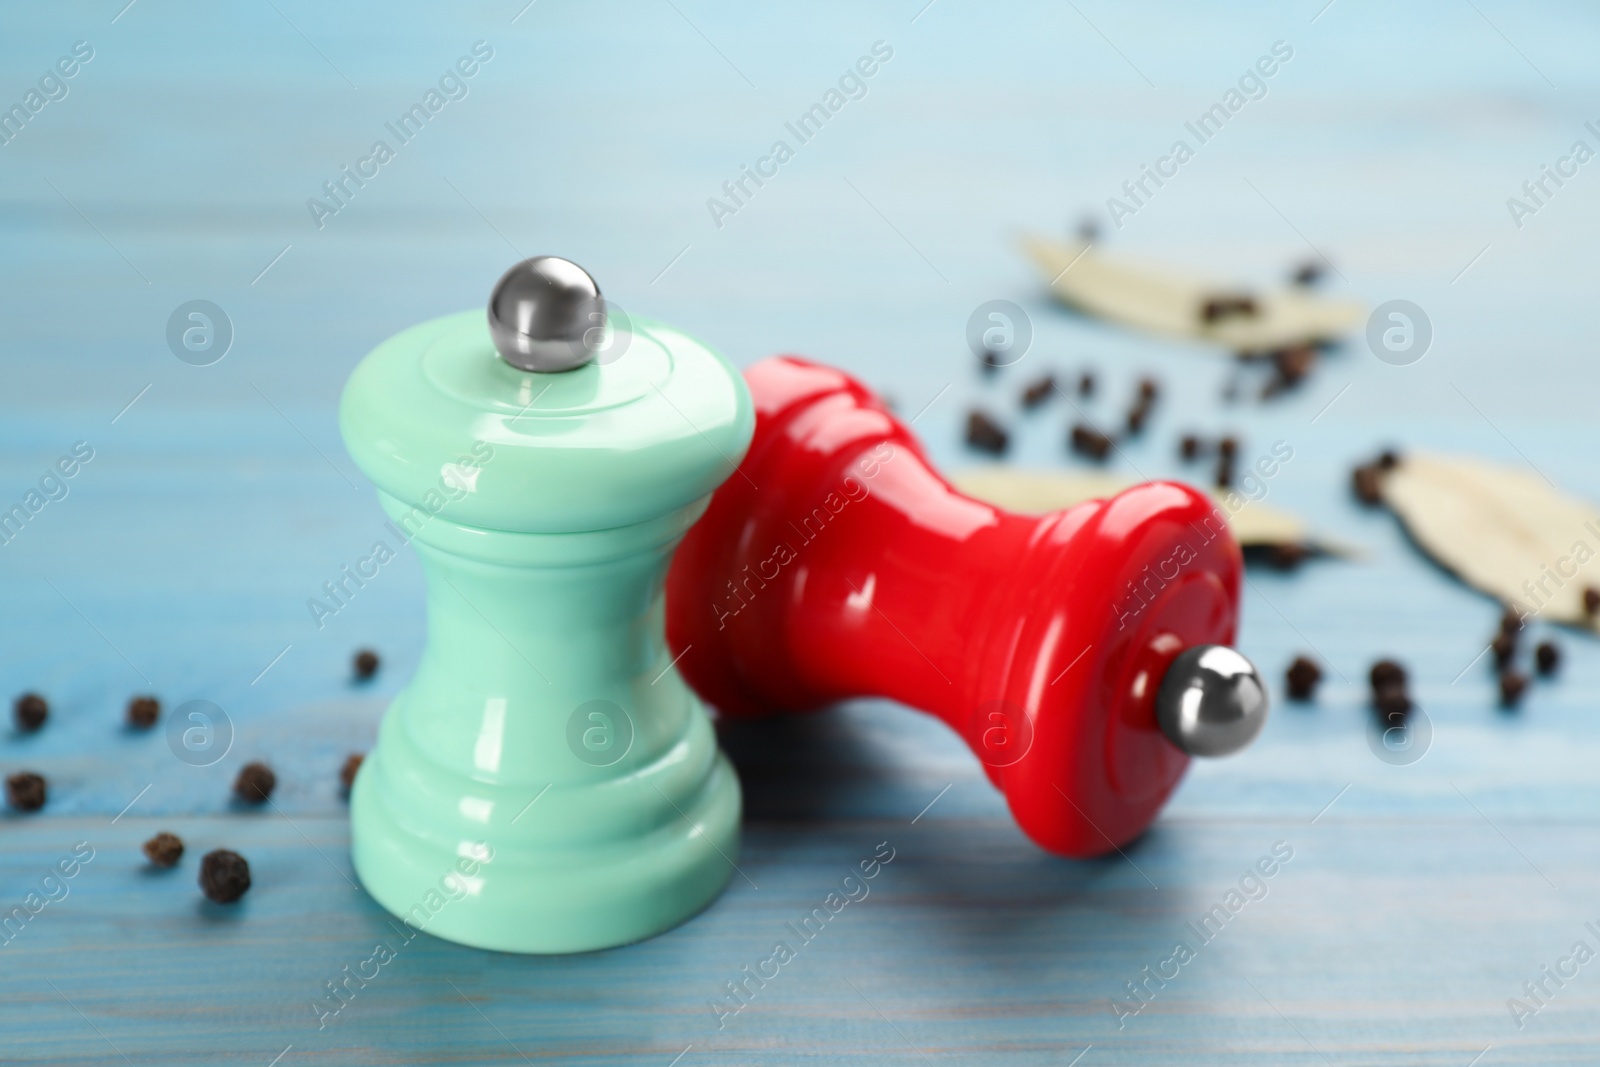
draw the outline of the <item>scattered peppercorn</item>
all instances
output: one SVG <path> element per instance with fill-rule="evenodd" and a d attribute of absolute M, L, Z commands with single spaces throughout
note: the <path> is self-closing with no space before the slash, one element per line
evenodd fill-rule
<path fill-rule="evenodd" d="M 1411 717 L 1411 701 L 1406 701 L 1404 707 L 1392 707 L 1388 710 L 1378 709 L 1378 722 L 1386 732 L 1392 729 L 1399 729 L 1405 732 L 1405 719 Z"/>
<path fill-rule="evenodd" d="M 985 349 L 980 358 L 982 370 L 987 375 L 991 375 L 1002 366 L 999 354 L 992 350 Z"/>
<path fill-rule="evenodd" d="M 1386 471 L 1395 469 L 1399 463 L 1399 454 L 1393 450 L 1385 450 L 1379 454 L 1376 462 L 1379 469 Z"/>
<path fill-rule="evenodd" d="M 1314 368 L 1318 354 L 1316 348 L 1308 343 L 1275 350 L 1270 355 L 1275 375 L 1264 385 L 1261 395 L 1264 400 L 1297 386 Z"/>
<path fill-rule="evenodd" d="M 1371 687 L 1375 693 L 1381 688 L 1397 685 L 1403 689 L 1407 683 L 1407 676 L 1405 670 L 1398 662 L 1388 659 L 1383 659 L 1374 663 L 1369 672 L 1369 679 Z"/>
<path fill-rule="evenodd" d="M 37 773 L 29 772 L 20 772 L 6 778 L 5 782 L 8 802 L 12 808 L 20 812 L 33 812 L 42 808 L 47 801 L 47 787 L 45 779 Z"/>
<path fill-rule="evenodd" d="M 1297 569 L 1312 553 L 1306 545 L 1296 542 L 1285 542 L 1272 546 L 1268 561 L 1273 568 L 1280 571 L 1291 571 Z"/>
<path fill-rule="evenodd" d="M 1219 455 L 1215 473 L 1215 486 L 1219 489 L 1231 489 L 1234 479 L 1234 458 L 1232 454 L 1223 453 Z"/>
<path fill-rule="evenodd" d="M 1372 691 L 1372 705 L 1382 722 L 1391 728 L 1403 726 L 1413 706 L 1407 690 L 1407 677 L 1404 668 L 1394 660 L 1384 659 L 1374 663 L 1369 672 L 1369 680 Z"/>
<path fill-rule="evenodd" d="M 252 804 L 266 803 L 276 786 L 276 774 L 265 764 L 258 762 L 252 762 L 242 767 L 233 785 L 233 791 L 240 800 Z"/>
<path fill-rule="evenodd" d="M 1504 670 L 1511 664 L 1515 656 L 1517 645 L 1517 639 L 1514 633 L 1500 632 L 1492 641 L 1490 647 L 1493 653 L 1497 670 Z"/>
<path fill-rule="evenodd" d="M 152 865 L 162 868 L 173 868 L 179 861 L 184 851 L 184 845 L 180 838 L 170 832 L 162 831 L 145 842 L 142 847 L 144 854 Z"/>
<path fill-rule="evenodd" d="M 1137 435 L 1142 432 L 1149 415 L 1159 395 L 1159 385 L 1153 378 L 1145 377 L 1138 382 L 1136 398 L 1126 417 L 1126 430 L 1131 435 Z"/>
<path fill-rule="evenodd" d="M 1373 707 L 1390 726 L 1402 725 L 1413 706 L 1408 694 L 1403 685 L 1389 685 L 1378 688 L 1374 694 Z"/>
<path fill-rule="evenodd" d="M 1084 371 L 1080 376 L 1078 381 L 1077 390 L 1079 396 L 1085 398 L 1093 396 L 1096 388 L 1096 378 L 1092 372 Z"/>
<path fill-rule="evenodd" d="M 1056 382 L 1053 374 L 1045 374 L 1024 389 L 1021 399 L 1022 408 L 1030 410 L 1037 407 L 1049 399 L 1056 390 Z"/>
<path fill-rule="evenodd" d="M 1238 440 L 1232 436 L 1225 436 L 1217 441 L 1218 454 L 1232 459 L 1237 455 L 1238 447 Z"/>
<path fill-rule="evenodd" d="M 202 860 L 199 878 L 199 883 L 206 897 L 214 902 L 224 904 L 237 902 L 252 885 L 248 863 L 242 856 L 230 850 L 218 849 L 206 854 Z"/>
<path fill-rule="evenodd" d="M 1600 589 L 1590 586 L 1583 589 L 1583 608 L 1586 615 L 1592 617 L 1600 613 Z"/>
<path fill-rule="evenodd" d="M 1126 417 L 1126 430 L 1129 435 L 1134 436 L 1141 434 L 1149 414 L 1149 404 L 1142 402 L 1138 402 L 1131 408 Z"/>
<path fill-rule="evenodd" d="M 1505 634 L 1514 634 L 1520 632 L 1524 626 L 1523 616 L 1514 608 L 1507 607 L 1502 614 L 1499 626 L 1499 632 Z"/>
<path fill-rule="evenodd" d="M 1550 676 L 1559 668 L 1561 656 L 1559 646 L 1549 640 L 1541 643 L 1535 648 L 1535 663 L 1537 672 L 1542 676 Z"/>
<path fill-rule="evenodd" d="M 1180 438 L 1179 449 L 1180 458 L 1186 462 L 1193 462 L 1201 453 L 1202 443 L 1198 436 L 1193 434 L 1187 434 Z"/>
<path fill-rule="evenodd" d="M 1377 713 L 1380 724 L 1385 730 L 1394 729 L 1404 730 L 1411 706 L 1407 700 L 1403 708 L 1391 708 L 1387 710 L 1380 709 Z"/>
<path fill-rule="evenodd" d="M 997 423 L 984 413 L 974 410 L 968 414 L 965 438 L 966 444 L 975 449 L 995 455 L 1002 455 L 1009 447 L 1009 438 L 1007 432 Z"/>
<path fill-rule="evenodd" d="M 357 652 L 353 659 L 353 668 L 356 679 L 365 681 L 372 678 L 379 668 L 380 663 L 378 655 L 370 650 L 364 649 Z"/>
<path fill-rule="evenodd" d="M 1205 300 L 1200 311 L 1200 317 L 1204 323 L 1213 324 L 1229 317 L 1255 317 L 1259 311 L 1256 301 L 1249 295 L 1238 294 L 1213 296 Z"/>
<path fill-rule="evenodd" d="M 340 782 L 346 794 L 351 790 L 357 774 L 364 760 L 364 755 L 359 753 L 348 756 L 340 770 Z"/>
<path fill-rule="evenodd" d="M 160 704 L 158 699 L 152 696 L 137 696 L 130 699 L 126 711 L 127 722 L 132 727 L 138 729 L 147 729 L 156 724 L 160 714 Z"/>
<path fill-rule="evenodd" d="M 1376 506 L 1382 503 L 1382 475 L 1377 465 L 1361 465 L 1352 470 L 1352 489 L 1358 501 L 1367 506 Z"/>
<path fill-rule="evenodd" d="M 1294 284 L 1304 287 L 1311 287 L 1321 280 L 1325 270 L 1325 264 L 1318 260 L 1308 260 L 1303 262 L 1293 271 L 1292 278 Z"/>
<path fill-rule="evenodd" d="M 1313 660 L 1303 655 L 1295 658 L 1286 672 L 1286 685 L 1289 699 L 1296 701 L 1309 701 L 1314 699 L 1317 688 L 1323 676 L 1322 668 Z"/>
<path fill-rule="evenodd" d="M 47 701 L 37 694 L 29 692 L 22 695 L 15 700 L 13 708 L 16 728 L 19 732 L 28 733 L 34 732 L 41 728 L 48 717 L 49 709 Z"/>
<path fill-rule="evenodd" d="M 1084 424 L 1078 424 L 1073 427 L 1070 438 L 1070 446 L 1073 451 L 1088 458 L 1098 461 L 1106 460 L 1112 446 L 1112 440 L 1104 434 Z"/>
<path fill-rule="evenodd" d="M 1526 691 L 1528 684 L 1528 678 L 1523 674 L 1513 670 L 1509 670 L 1502 673 L 1499 677 L 1499 688 L 1501 705 L 1506 708 L 1514 708 L 1519 705 Z"/>

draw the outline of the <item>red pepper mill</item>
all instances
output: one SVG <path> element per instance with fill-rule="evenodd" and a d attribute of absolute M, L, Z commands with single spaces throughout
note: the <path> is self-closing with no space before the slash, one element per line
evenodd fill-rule
<path fill-rule="evenodd" d="M 1179 483 L 1155 482 L 1043 516 L 1019 516 L 962 495 L 936 473 L 912 435 L 867 388 L 841 371 L 792 357 L 774 357 L 744 372 L 758 412 L 754 439 L 738 472 L 725 481 L 677 551 L 667 582 L 667 638 L 683 675 L 704 699 L 735 718 L 812 709 L 849 697 L 882 696 L 931 712 L 967 739 L 1024 831 L 1045 850 L 1079 858 L 1104 853 L 1137 837 L 1154 819 L 1194 755 L 1224 755 L 1246 747 L 1266 722 L 1267 694 L 1254 667 L 1233 648 L 1243 562 L 1223 517 L 1208 497 Z"/>

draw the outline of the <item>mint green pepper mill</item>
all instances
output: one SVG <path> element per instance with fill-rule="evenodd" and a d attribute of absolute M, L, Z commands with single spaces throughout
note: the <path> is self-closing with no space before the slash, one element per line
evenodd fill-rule
<path fill-rule="evenodd" d="M 350 455 L 375 484 L 390 521 L 416 547 L 428 581 L 428 643 L 414 677 L 391 705 L 351 791 L 352 859 L 363 885 L 381 905 L 416 929 L 471 946 L 512 952 L 569 953 L 625 944 L 665 931 L 709 905 L 734 871 L 741 800 L 737 778 L 717 745 L 707 715 L 672 663 L 663 639 L 663 583 L 673 549 L 744 454 L 753 430 L 752 402 L 740 375 L 717 353 L 672 327 L 609 310 L 592 278 L 567 260 L 541 256 L 514 266 L 495 288 L 488 312 L 464 312 L 422 323 L 381 344 L 356 367 L 341 398 L 340 424 Z"/>

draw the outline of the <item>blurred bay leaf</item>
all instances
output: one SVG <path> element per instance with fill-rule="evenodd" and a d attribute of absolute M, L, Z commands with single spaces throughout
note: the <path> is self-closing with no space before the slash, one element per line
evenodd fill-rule
<path fill-rule="evenodd" d="M 1134 328 L 1160 334 L 1213 342 L 1235 351 L 1260 353 L 1341 337 L 1362 321 L 1363 309 L 1357 302 L 1319 297 L 1296 288 L 1256 292 L 1200 275 L 1121 256 L 1107 255 L 1082 242 L 1024 236 L 1022 246 L 1040 270 L 1058 299 L 1079 311 Z M 1203 313 L 1207 303 L 1218 298 L 1248 296 L 1254 312 L 1225 314 L 1208 323 Z"/>
<path fill-rule="evenodd" d="M 1394 468 L 1380 473 L 1382 499 L 1397 515 L 1414 541 L 1434 560 L 1472 586 L 1526 612 L 1554 621 L 1592 627 L 1594 619 L 1585 609 L 1584 589 L 1600 589 L 1600 508 L 1559 491 L 1537 472 L 1472 458 L 1418 452 L 1404 455 Z"/>

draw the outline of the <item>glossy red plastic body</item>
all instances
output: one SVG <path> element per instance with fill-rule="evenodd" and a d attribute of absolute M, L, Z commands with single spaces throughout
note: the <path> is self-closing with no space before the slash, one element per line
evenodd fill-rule
<path fill-rule="evenodd" d="M 741 469 L 724 482 L 675 555 L 667 586 L 667 636 L 684 676 L 703 698 L 730 717 L 814 709 L 851 696 L 884 696 L 937 715 L 968 741 L 1028 836 L 1049 851 L 1082 858 L 1123 845 L 1147 828 L 1181 778 L 1189 759 L 1157 729 L 1153 697 L 1168 664 L 1185 647 L 1234 639 L 1242 563 L 1222 514 L 1206 496 L 1181 484 L 1156 482 L 1044 516 L 1014 514 L 961 495 L 933 470 L 916 440 L 870 391 L 841 371 L 793 357 L 774 357 L 744 372 L 758 411 L 754 439 Z"/>

